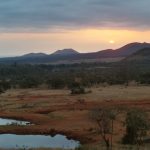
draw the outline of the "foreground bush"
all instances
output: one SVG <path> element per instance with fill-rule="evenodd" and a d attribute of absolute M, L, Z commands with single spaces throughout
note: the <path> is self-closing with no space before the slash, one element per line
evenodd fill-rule
<path fill-rule="evenodd" d="M 143 143 L 143 139 L 147 134 L 147 132 L 149 128 L 149 121 L 148 117 L 146 113 L 140 110 L 130 110 L 127 114 L 125 122 L 126 129 L 126 133 L 123 138 L 123 144 L 136 144 L 141 145 Z"/>

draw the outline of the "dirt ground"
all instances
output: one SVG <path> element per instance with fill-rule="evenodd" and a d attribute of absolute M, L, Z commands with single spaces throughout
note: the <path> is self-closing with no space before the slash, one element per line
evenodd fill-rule
<path fill-rule="evenodd" d="M 24 126 L 0 126 L 0 133 L 28 134 L 55 134 L 59 133 L 64 134 L 68 136 L 68 138 L 73 138 L 79 140 L 84 144 L 94 143 L 98 143 L 100 141 L 100 137 L 96 131 L 97 126 L 89 117 L 91 110 L 96 108 L 103 107 L 118 107 L 122 109 L 128 109 L 132 107 L 138 107 L 145 110 L 149 113 L 150 111 L 150 87 L 146 86 L 132 86 L 128 87 L 120 86 L 111 86 L 107 87 L 101 87 L 91 88 L 92 92 L 87 94 L 70 96 L 70 91 L 66 90 L 58 90 L 36 89 L 13 89 L 8 91 L 0 96 L 0 117 L 5 118 L 9 118 L 21 120 L 30 121 L 34 125 Z M 114 138 L 115 142 L 119 142 L 124 133 L 123 120 L 121 117 L 118 117 L 115 124 Z"/>

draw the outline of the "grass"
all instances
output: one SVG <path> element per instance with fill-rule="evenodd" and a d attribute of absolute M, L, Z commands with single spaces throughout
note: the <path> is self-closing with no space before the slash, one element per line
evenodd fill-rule
<path fill-rule="evenodd" d="M 76 98 L 86 98 L 86 100 L 91 100 L 91 98 L 96 101 L 105 100 L 134 100 L 149 99 L 150 97 L 150 92 L 149 94 L 150 88 L 150 86 L 127 86 L 129 87 L 121 86 L 102 86 L 104 85 L 96 87 L 91 88 L 92 92 L 93 93 L 90 93 L 82 95 L 71 96 L 69 93 L 71 92 L 67 90 L 60 90 L 34 89 L 18 89 L 10 90 L 2 95 L 0 98 L 1 102 L 8 103 L 10 104 L 10 101 L 6 98 L 13 97 L 20 98 L 22 95 L 26 100 L 26 96 L 33 96 L 31 95 L 43 96 L 48 95 L 46 96 L 50 96 L 54 99 L 50 101 L 52 102 L 53 100 L 57 101 L 57 99 L 62 98 L 62 101 L 68 98 L 69 99 L 73 97 Z M 23 107 L 34 107 L 34 101 L 31 106 L 30 105 L 29 103 L 21 106 Z M 41 100 L 44 104 L 46 102 L 41 98 Z M 42 104 L 41 102 L 40 106 Z M 55 100 L 54 98 L 55 96 Z"/>
<path fill-rule="evenodd" d="M 150 148 L 150 146 L 144 146 L 138 147 L 140 146 L 130 146 L 126 145 L 128 146 L 115 145 L 114 147 L 113 145 L 113 150 L 149 150 Z M 91 146 L 82 146 L 78 148 L 74 149 L 77 150 L 106 150 L 106 147 L 101 145 L 95 145 Z M 28 149 L 21 148 L 17 149 L 8 149 L 11 150 L 65 150 L 67 149 L 52 148 L 32 148 Z M 7 149 L 0 149 L 1 150 L 9 150 Z M 69 150 L 68 148 L 67 150 Z"/>
<path fill-rule="evenodd" d="M 53 113 L 49 113 L 48 116 L 49 117 L 52 119 L 56 119 L 61 120 L 59 119 L 64 119 L 64 116 Z"/>
<path fill-rule="evenodd" d="M 0 126 L 0 132 L 16 133 L 23 134 L 25 133 L 30 134 L 30 133 L 37 134 L 49 134 L 51 129 L 55 129 L 56 131 L 60 131 L 65 134 L 80 140 L 84 139 L 88 143 L 93 140 L 98 142 L 101 140 L 99 135 L 91 130 L 96 128 L 96 125 L 89 118 L 89 113 L 91 109 L 107 105 L 121 107 L 121 111 L 123 107 L 127 107 L 127 109 L 132 106 L 141 107 L 145 110 L 150 112 L 150 101 L 149 103 L 150 95 L 150 86 L 131 86 L 127 87 L 123 86 L 102 86 L 92 87 L 91 89 L 92 93 L 71 96 L 69 90 L 59 90 L 37 89 L 12 89 L 1 95 L 0 96 L 0 109 L 1 107 L 0 115 L 3 117 L 29 121 L 35 125 L 31 126 L 27 126 L 23 127 L 17 126 Z M 124 131 L 124 127 L 122 125 L 122 120 L 124 114 L 120 115 L 116 124 L 115 135 L 115 144 L 119 141 L 123 135 Z M 84 150 L 98 150 L 105 149 L 100 146 L 86 146 L 81 148 Z M 127 147 L 116 146 L 114 150 L 119 150 L 132 149 L 126 146 Z M 85 99 L 85 104 L 81 104 L 77 101 L 80 99 Z M 46 113 L 40 113 L 45 111 L 46 109 Z M 40 150 L 46 150 L 44 149 L 37 149 Z"/>
<path fill-rule="evenodd" d="M 91 99 L 95 101 L 108 100 L 145 100 L 150 98 L 150 86 L 132 86 L 124 87 L 126 86 L 121 86 L 117 85 L 119 86 L 109 86 L 103 87 L 103 86 L 92 88 L 92 93 L 85 95 L 84 95 L 86 99 Z"/>
<path fill-rule="evenodd" d="M 141 147 L 137 146 L 133 146 L 129 145 L 126 146 L 122 145 L 124 146 L 120 145 L 115 145 L 114 147 L 113 145 L 113 150 L 149 150 L 150 148 L 150 146 L 146 145 L 148 146 L 139 146 Z M 82 146 L 76 149 L 77 150 L 106 150 L 106 147 L 101 145 L 102 146 L 98 145 L 94 146 L 96 145 L 92 146 Z"/>

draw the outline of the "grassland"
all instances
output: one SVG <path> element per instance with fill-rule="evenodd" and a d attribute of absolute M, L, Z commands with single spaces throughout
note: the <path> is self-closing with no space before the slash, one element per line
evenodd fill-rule
<path fill-rule="evenodd" d="M 133 107 L 139 108 L 143 109 L 149 113 L 150 111 L 150 86 L 131 86 L 127 87 L 123 86 L 100 86 L 98 87 L 94 87 L 91 89 L 91 93 L 81 95 L 77 95 L 71 96 L 69 90 L 59 90 L 37 89 L 13 89 L 9 90 L 5 93 L 0 96 L 0 117 L 17 119 L 29 121 L 35 125 L 28 126 L 0 126 L 0 133 L 30 134 L 55 134 L 59 133 L 67 135 L 69 138 L 73 138 L 81 141 L 82 144 L 89 145 L 96 145 L 102 141 L 98 133 L 96 132 L 97 126 L 89 117 L 90 111 L 93 109 L 101 107 L 115 107 L 123 109 L 122 110 L 129 109 Z M 119 144 L 122 137 L 124 133 L 125 129 L 123 125 L 124 118 L 124 114 L 122 112 L 117 118 L 115 122 L 114 141 L 115 144 Z M 84 98 L 84 104 L 79 102 Z"/>

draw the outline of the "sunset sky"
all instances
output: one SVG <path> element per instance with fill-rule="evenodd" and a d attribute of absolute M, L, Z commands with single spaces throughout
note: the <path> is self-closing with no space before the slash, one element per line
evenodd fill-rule
<path fill-rule="evenodd" d="M 0 3 L 0 56 L 14 56 L 32 52 L 38 52 L 51 53 L 59 49 L 68 48 L 72 48 L 82 52 L 96 51 L 105 49 L 110 48 L 118 48 L 128 43 L 133 42 L 150 42 L 150 0 L 1 0 Z"/>

